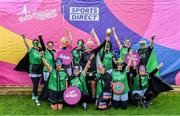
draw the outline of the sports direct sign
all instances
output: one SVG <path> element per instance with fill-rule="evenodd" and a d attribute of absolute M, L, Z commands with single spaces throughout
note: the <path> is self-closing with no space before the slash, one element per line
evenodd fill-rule
<path fill-rule="evenodd" d="M 97 7 L 70 7 L 69 10 L 70 17 L 69 18 L 70 21 L 99 21 L 99 8 Z"/>

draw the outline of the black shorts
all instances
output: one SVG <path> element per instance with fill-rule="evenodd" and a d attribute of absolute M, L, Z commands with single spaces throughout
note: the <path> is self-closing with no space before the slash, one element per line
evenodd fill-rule
<path fill-rule="evenodd" d="M 92 74 L 87 74 L 86 77 L 87 79 L 91 81 L 91 80 L 95 80 L 96 78 L 96 77 L 95 73 L 90 73 Z"/>
<path fill-rule="evenodd" d="M 58 104 L 56 103 L 63 104 L 64 98 L 63 97 L 64 91 L 54 91 L 49 89 L 49 96 L 48 100 L 53 104 Z"/>
<path fill-rule="evenodd" d="M 81 92 L 81 100 L 79 101 L 83 102 L 87 102 L 89 98 L 89 94 L 85 92 Z"/>
<path fill-rule="evenodd" d="M 43 69 L 42 71 L 43 68 L 43 65 L 41 64 L 30 64 L 29 67 L 29 73 L 32 74 L 42 74 Z"/>

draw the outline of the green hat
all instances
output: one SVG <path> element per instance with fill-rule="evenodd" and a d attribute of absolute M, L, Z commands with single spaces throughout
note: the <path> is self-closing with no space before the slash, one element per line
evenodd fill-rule
<path fill-rule="evenodd" d="M 124 64 L 124 61 L 120 58 L 117 59 L 117 64 Z"/>

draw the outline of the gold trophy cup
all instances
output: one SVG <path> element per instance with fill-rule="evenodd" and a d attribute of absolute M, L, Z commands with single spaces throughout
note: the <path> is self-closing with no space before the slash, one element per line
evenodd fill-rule
<path fill-rule="evenodd" d="M 108 27 L 106 31 L 106 36 L 109 37 L 110 37 L 111 31 L 110 27 L 109 29 Z"/>
<path fill-rule="evenodd" d="M 111 33 L 111 29 L 109 28 L 107 28 L 106 33 L 106 37 L 109 38 Z M 107 40 L 105 44 L 105 49 L 104 49 L 106 52 L 106 48 L 109 40 Z"/>

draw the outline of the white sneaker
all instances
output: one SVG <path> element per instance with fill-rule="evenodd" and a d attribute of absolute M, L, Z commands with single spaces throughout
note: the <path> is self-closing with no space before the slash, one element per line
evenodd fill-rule
<path fill-rule="evenodd" d="M 38 99 L 35 100 L 36 106 L 40 106 L 40 103 Z"/>
<path fill-rule="evenodd" d="M 36 96 L 33 95 L 32 98 L 33 101 L 36 100 Z"/>
<path fill-rule="evenodd" d="M 83 109 L 86 110 L 87 110 L 87 103 L 84 102 L 82 105 Z"/>

